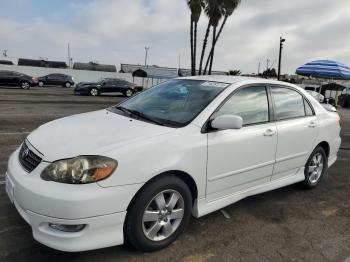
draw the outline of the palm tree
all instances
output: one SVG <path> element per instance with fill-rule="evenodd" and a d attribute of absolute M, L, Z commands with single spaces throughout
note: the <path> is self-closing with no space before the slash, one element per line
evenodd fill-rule
<path fill-rule="evenodd" d="M 203 43 L 202 51 L 200 61 L 199 74 L 202 74 L 203 62 L 204 57 L 208 39 L 210 32 L 210 27 L 212 26 L 214 31 L 213 33 L 213 37 L 216 33 L 216 28 L 218 24 L 218 23 L 222 16 L 220 8 L 221 8 L 221 2 L 224 0 L 205 0 L 205 6 L 204 10 L 209 19 Z"/>
<path fill-rule="evenodd" d="M 205 74 L 209 66 L 208 65 L 210 61 L 209 71 L 209 74 L 211 74 L 213 61 L 215 46 L 220 36 L 229 16 L 231 16 L 235 10 L 239 5 L 241 2 L 241 0 L 223 0 L 221 3 L 222 5 L 220 9 L 224 18 L 217 35 L 216 36 L 211 49 L 210 53 L 206 62 L 205 68 L 204 70 Z"/>
<path fill-rule="evenodd" d="M 191 74 L 194 75 L 196 74 L 196 63 L 197 43 L 197 27 L 199 19 L 201 15 L 202 9 L 204 7 L 204 3 L 203 0 L 187 0 L 187 3 L 190 9 L 191 13 L 191 23 L 190 32 L 191 52 Z"/>

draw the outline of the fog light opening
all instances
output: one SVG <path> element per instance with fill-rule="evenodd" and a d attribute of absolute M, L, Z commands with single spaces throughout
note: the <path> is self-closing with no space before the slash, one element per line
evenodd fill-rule
<path fill-rule="evenodd" d="M 49 223 L 49 227 L 55 230 L 56 230 L 64 232 L 68 232 L 72 233 L 74 232 L 78 232 L 84 229 L 86 225 L 87 224 L 73 225 L 69 225 L 59 224 Z"/>

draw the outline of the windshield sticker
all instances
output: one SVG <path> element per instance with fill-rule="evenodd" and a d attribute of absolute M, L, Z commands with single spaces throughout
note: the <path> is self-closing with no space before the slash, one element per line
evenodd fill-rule
<path fill-rule="evenodd" d="M 217 82 L 211 82 L 207 81 L 203 83 L 202 82 L 201 86 L 212 87 L 227 88 L 225 87 L 229 86 L 229 84 Z"/>

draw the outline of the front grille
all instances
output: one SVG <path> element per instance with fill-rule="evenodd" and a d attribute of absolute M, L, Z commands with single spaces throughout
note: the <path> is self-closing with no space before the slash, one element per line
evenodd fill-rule
<path fill-rule="evenodd" d="M 42 159 L 42 158 L 37 155 L 31 150 L 29 148 L 26 143 L 27 142 L 23 142 L 22 146 L 19 153 L 19 161 L 22 166 L 27 172 L 31 172 L 32 171 L 38 166 Z"/>

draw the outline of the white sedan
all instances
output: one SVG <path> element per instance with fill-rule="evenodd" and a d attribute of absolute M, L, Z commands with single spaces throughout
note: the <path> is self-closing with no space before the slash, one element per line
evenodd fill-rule
<path fill-rule="evenodd" d="M 306 188 L 316 187 L 327 170 L 336 160 L 341 140 L 339 116 L 336 112 L 328 112 L 308 93 L 295 85 L 262 79 L 222 76 L 204 76 L 174 79 L 145 91 L 113 107 L 103 110 L 68 117 L 50 122 L 33 131 L 9 159 L 6 181 L 6 188 L 8 195 L 20 214 L 32 227 L 33 237 L 38 241 L 52 248 L 65 251 L 81 251 L 122 244 L 126 240 L 138 249 L 149 251 L 160 249 L 172 243 L 184 230 L 191 216 L 200 217 L 252 195 L 300 182 Z"/>

